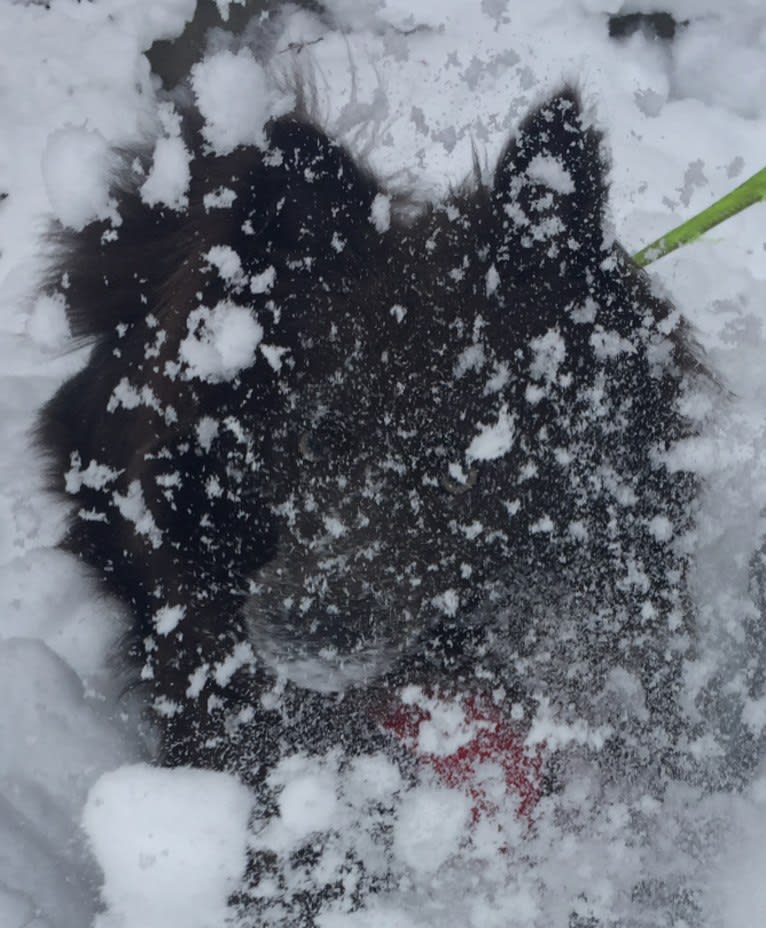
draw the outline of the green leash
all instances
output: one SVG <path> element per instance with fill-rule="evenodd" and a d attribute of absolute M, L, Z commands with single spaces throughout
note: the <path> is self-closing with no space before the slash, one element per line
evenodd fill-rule
<path fill-rule="evenodd" d="M 693 242 L 706 232 L 720 223 L 757 202 L 766 200 L 766 167 L 704 210 L 642 249 L 633 256 L 633 261 L 638 265 L 643 267 L 674 251 L 681 246 Z"/>

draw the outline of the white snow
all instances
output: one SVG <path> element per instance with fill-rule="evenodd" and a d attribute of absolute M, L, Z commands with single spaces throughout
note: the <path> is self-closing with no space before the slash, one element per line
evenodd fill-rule
<path fill-rule="evenodd" d="M 155 142 L 151 164 L 146 179 L 140 189 L 140 194 L 144 202 L 149 206 L 164 205 L 176 210 L 183 210 L 188 204 L 187 192 L 191 177 L 190 163 L 192 158 L 181 136 L 181 117 L 171 103 L 161 103 L 158 107 L 158 117 L 164 132 Z"/>
<path fill-rule="evenodd" d="M 242 49 L 235 53 L 225 49 L 209 57 L 193 67 L 192 85 L 199 110 L 205 120 L 204 135 L 211 148 L 219 154 L 227 154 L 238 146 L 248 144 L 265 145 L 264 127 L 268 119 L 277 112 L 277 103 L 282 111 L 290 105 L 272 90 L 263 67 L 257 62 L 249 49 Z"/>
<path fill-rule="evenodd" d="M 42 156 L 42 172 L 52 211 L 58 220 L 64 225 L 79 230 L 94 219 L 105 219 L 114 215 L 114 206 L 110 195 L 111 161 L 109 142 L 99 131 L 78 127 L 66 127 L 51 133 Z"/>
<path fill-rule="evenodd" d="M 467 461 L 483 461 L 497 459 L 510 451 L 513 446 L 515 434 L 515 417 L 503 406 L 499 412 L 497 422 L 490 425 L 478 424 L 479 433 L 472 440 L 465 452 Z"/>
<path fill-rule="evenodd" d="M 191 313 L 188 322 L 189 333 L 179 346 L 179 357 L 185 364 L 184 372 L 186 377 L 212 381 L 231 380 L 243 369 L 252 364 L 256 350 L 263 336 L 263 328 L 255 319 L 250 309 L 226 300 L 219 302 L 214 308 L 200 307 Z"/>
<path fill-rule="evenodd" d="M 98 869 L 88 854 L 78 822 L 89 787 L 104 769 L 123 763 L 135 749 L 95 698 L 89 697 L 73 668 L 39 639 L 3 637 L 0 641 L 0 745 L 0 898 L 0 925 L 15 928 L 35 924 L 78 928 L 91 922 L 95 901 L 91 885 L 98 880 Z M 52 601 L 46 609 L 55 611 Z"/>
<path fill-rule="evenodd" d="M 86 468 L 82 469 L 82 462 L 77 452 L 73 452 L 70 458 L 71 469 L 65 473 L 65 489 L 67 493 L 77 494 L 83 485 L 95 489 L 102 489 L 118 477 L 119 472 L 93 460 L 89 462 Z"/>
<path fill-rule="evenodd" d="M 216 268 L 221 279 L 230 284 L 234 285 L 241 284 L 243 275 L 241 260 L 238 254 L 228 245 L 217 245 L 210 249 L 204 256 L 209 263 Z"/>
<path fill-rule="evenodd" d="M 196 429 L 198 443 L 203 450 L 209 451 L 213 441 L 218 434 L 219 430 L 219 425 L 218 421 L 205 415 L 198 423 Z"/>
<path fill-rule="evenodd" d="M 69 324 L 66 314 L 66 302 L 62 294 L 45 294 L 38 297 L 35 301 L 27 321 L 26 331 L 32 341 L 42 349 L 54 353 L 58 353 L 65 347 L 71 335 Z"/>
<path fill-rule="evenodd" d="M 530 367 L 530 373 L 533 378 L 550 382 L 556 379 L 559 368 L 566 356 L 566 344 L 557 330 L 551 329 L 543 335 L 530 341 L 530 346 L 535 356 Z"/>
<path fill-rule="evenodd" d="M 530 163 L 527 169 L 527 175 L 532 181 L 541 183 L 557 193 L 562 194 L 570 194 L 575 192 L 575 186 L 570 174 L 559 160 L 550 156 L 536 155 Z"/>
<path fill-rule="evenodd" d="M 184 606 L 180 605 L 169 606 L 165 605 L 158 610 L 154 616 L 154 622 L 158 634 L 162 635 L 166 635 L 175 630 L 179 623 L 184 617 L 186 610 Z"/>
<path fill-rule="evenodd" d="M 250 289 L 253 294 L 267 293 L 272 288 L 276 280 L 276 269 L 272 266 L 270 266 L 258 274 L 252 276 L 250 280 Z"/>
<path fill-rule="evenodd" d="M 497 289 L 500 283 L 500 276 L 494 264 L 488 269 L 486 276 L 486 292 L 487 296 L 491 296 Z"/>
<path fill-rule="evenodd" d="M 411 789 L 402 803 L 394 830 L 394 851 L 401 861 L 419 875 L 434 873 L 452 856 L 459 853 L 461 843 L 465 838 L 471 815 L 471 799 L 457 790 L 430 786 Z"/>
<path fill-rule="evenodd" d="M 43 269 L 45 216 L 77 229 L 95 217 L 119 222 L 109 195 L 110 147 L 151 133 L 153 160 L 142 190 L 145 201 L 180 209 L 186 193 L 188 153 L 159 105 L 142 51 L 155 39 L 177 35 L 193 12 L 194 0 L 56 0 L 0 5 L 0 193 L 0 307 L 0 924 L 9 928 L 118 928 L 221 925 L 244 866 L 250 796 L 226 775 L 135 766 L 145 755 L 135 714 L 107 658 L 125 628 L 125 616 L 71 557 L 53 548 L 63 533 L 62 506 L 48 497 L 28 438 L 37 408 L 86 358 L 68 350 L 62 298 L 37 295 L 34 282 Z M 491 0 L 327 0 L 345 30 L 332 30 L 306 11 L 294 11 L 275 48 L 287 69 L 311 56 L 323 121 L 350 140 L 380 174 L 427 193 L 443 191 L 471 174 L 472 146 L 490 166 L 527 109 L 568 78 L 579 85 L 612 153 L 610 207 L 616 234 L 630 252 L 646 244 L 762 168 L 766 125 L 766 14 L 757 0 L 664 0 L 660 7 L 689 22 L 670 45 L 638 33 L 619 43 L 608 38 L 606 14 L 622 9 L 652 11 L 657 4 L 611 0 L 544 0 L 531 4 Z M 543 801 L 529 830 L 510 805 L 489 822 L 471 823 L 471 801 L 464 793 L 424 782 L 411 790 L 389 760 L 371 756 L 340 769 L 337 758 L 312 759 L 279 771 L 279 817 L 256 839 L 285 857 L 311 827 L 341 829 L 325 855 L 329 871 L 349 847 L 393 877 L 393 890 L 375 896 L 364 911 L 328 911 L 321 928 L 539 928 L 567 928 L 573 901 L 607 922 L 623 903 L 632 867 L 663 880 L 689 861 L 706 892 L 699 928 L 761 928 L 765 921 L 766 819 L 761 778 L 740 796 L 669 797 L 680 818 L 647 809 L 659 829 L 650 854 L 633 843 L 619 796 L 595 804 L 587 778 L 568 784 L 551 808 Z M 743 621 L 757 617 L 748 593 L 749 561 L 762 533 L 766 499 L 766 251 L 762 203 L 652 267 L 651 275 L 689 319 L 730 396 L 703 410 L 704 435 L 673 452 L 675 463 L 696 467 L 706 481 L 696 538 L 695 597 L 710 653 L 727 655 L 732 683 L 749 656 L 737 650 Z M 218 153 L 264 140 L 264 124 L 290 104 L 250 52 L 222 49 L 194 71 L 193 88 L 203 113 L 207 143 Z M 249 308 L 223 304 L 200 310 L 179 357 L 187 376 L 216 380 L 235 376 L 261 350 L 278 367 L 281 349 L 261 344 L 262 332 Z M 467 460 L 493 460 L 514 446 L 513 415 L 506 411 L 496 423 L 478 424 Z M 534 729 L 533 740 L 598 745 L 608 732 L 560 727 L 553 716 Z M 565 347 L 551 333 L 539 342 L 536 365 L 541 391 L 556 374 Z M 115 503 L 157 542 L 157 532 L 136 485 Z M 386 861 L 371 836 L 379 807 L 391 809 L 392 844 Z M 535 163 L 530 176 L 565 195 L 570 185 L 555 163 Z M 113 476 L 99 461 L 73 462 L 70 479 L 100 483 Z M 673 527 L 660 512 L 648 527 L 658 540 L 674 543 Z M 205 198 L 210 210 L 230 207 L 235 193 L 224 187 Z M 254 294 L 268 293 L 275 283 L 267 268 L 248 283 Z M 210 446 L 219 427 L 211 419 L 199 424 L 200 447 Z M 487 392 L 497 391 L 514 371 L 497 369 L 488 376 Z M 125 385 L 120 404 L 155 401 Z M 603 333 L 602 348 L 615 356 L 629 347 Z M 281 51 L 318 35 L 321 41 L 291 55 Z M 748 719 L 763 723 L 763 701 L 753 700 Z M 159 617 L 163 630 L 176 631 L 173 608 Z M 689 671 L 702 679 L 716 667 L 703 661 Z M 488 269 L 487 295 L 499 288 L 497 269 Z M 571 309 L 592 323 L 592 306 Z M 390 221 L 379 202 L 376 228 Z M 234 262 L 222 260 L 215 268 L 233 274 Z M 567 529 L 578 538 L 586 528 L 574 522 Z"/>
<path fill-rule="evenodd" d="M 166 928 L 174 923 L 192 928 L 211 928 L 226 922 L 228 898 L 244 874 L 246 862 L 247 822 L 252 800 L 250 792 L 231 775 L 180 767 L 171 771 L 140 764 L 125 766 L 101 776 L 91 789 L 83 812 L 83 827 L 105 875 L 101 895 L 107 910 L 95 918 L 94 928 Z"/>
<path fill-rule="evenodd" d="M 159 548 L 162 543 L 162 531 L 157 525 L 151 512 L 145 502 L 141 485 L 138 480 L 132 480 L 125 494 L 113 492 L 113 500 L 117 509 L 124 519 L 134 524 L 136 532 L 140 535 L 146 536 L 153 548 Z"/>
<path fill-rule="evenodd" d="M 334 776 L 327 772 L 315 772 L 311 771 L 292 778 L 283 788 L 279 801 L 279 811 L 283 825 L 294 838 L 301 838 L 332 827 L 336 816 L 336 786 Z"/>
<path fill-rule="evenodd" d="M 281 369 L 283 356 L 287 353 L 287 349 L 279 346 L 260 344 L 260 351 L 265 358 L 272 369 L 277 372 Z"/>
<path fill-rule="evenodd" d="M 183 209 L 188 203 L 187 192 L 190 179 L 190 155 L 181 139 L 177 137 L 159 138 L 154 147 L 152 164 L 146 180 L 141 188 L 142 199 L 150 206 L 163 204 L 177 210 Z"/>
<path fill-rule="evenodd" d="M 387 195 L 379 193 L 375 197 L 371 207 L 370 220 L 378 233 L 383 234 L 389 230 L 391 219 L 391 200 Z"/>
<path fill-rule="evenodd" d="M 219 208 L 230 208 L 236 198 L 236 193 L 229 188 L 220 188 L 216 191 L 205 195 L 203 199 L 204 206 L 208 210 Z"/>

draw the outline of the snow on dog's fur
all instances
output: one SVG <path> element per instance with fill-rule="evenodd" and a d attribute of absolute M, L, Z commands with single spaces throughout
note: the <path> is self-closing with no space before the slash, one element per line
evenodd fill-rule
<path fill-rule="evenodd" d="M 79 235 L 64 235 L 63 258 L 51 281 L 66 295 L 73 332 L 93 342 L 88 364 L 46 405 L 40 427 L 54 485 L 73 505 L 66 546 L 96 570 L 106 589 L 126 602 L 134 619 L 124 655 L 146 695 L 161 739 L 160 763 L 229 769 L 257 788 L 287 753 L 398 751 L 386 722 L 407 686 L 450 698 L 471 693 L 527 727 L 545 717 L 572 724 L 609 778 L 659 791 L 666 773 L 683 771 L 682 671 L 694 649 L 683 538 L 692 521 L 695 479 L 665 465 L 668 448 L 690 432 L 678 404 L 697 367 L 680 319 L 604 229 L 607 190 L 602 142 L 572 89 L 564 89 L 528 115 L 499 158 L 491 184 L 474 183 L 414 216 L 362 165 L 300 110 L 268 122 L 264 143 L 217 156 L 196 143 L 187 205 L 182 211 L 143 202 L 139 190 L 146 175 L 129 162 L 115 194 L 118 221 L 93 223 Z"/>

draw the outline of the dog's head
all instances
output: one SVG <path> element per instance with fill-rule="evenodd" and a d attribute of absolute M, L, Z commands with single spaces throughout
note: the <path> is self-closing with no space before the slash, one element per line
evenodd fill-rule
<path fill-rule="evenodd" d="M 68 268 L 69 304 L 88 307 L 79 328 L 100 336 L 88 369 L 56 398 L 46 428 L 68 468 L 67 487 L 81 505 L 73 545 L 106 571 L 114 586 L 148 616 L 144 632 L 168 634 L 167 616 L 240 601 L 257 654 L 304 685 L 329 690 L 379 674 L 402 655 L 452 639 L 494 598 L 505 603 L 516 650 L 538 601 L 567 602 L 557 631 L 576 667 L 582 649 L 612 647 L 626 622 L 663 625 L 677 604 L 668 576 L 678 568 L 669 547 L 688 519 L 689 482 L 665 469 L 661 452 L 685 430 L 676 405 L 688 352 L 672 314 L 605 231 L 606 181 L 601 139 L 583 116 L 576 93 L 566 90 L 531 113 L 501 155 L 490 184 L 479 183 L 412 217 L 345 149 L 306 119 L 286 115 L 267 126 L 268 146 L 195 159 L 187 209 L 181 215 L 125 195 L 120 205 L 121 225 L 110 234 L 93 225 L 78 242 L 79 262 Z"/>

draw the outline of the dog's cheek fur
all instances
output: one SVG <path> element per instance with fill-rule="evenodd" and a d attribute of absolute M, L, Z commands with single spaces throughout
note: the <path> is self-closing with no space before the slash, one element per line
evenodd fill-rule
<path fill-rule="evenodd" d="M 245 147 L 225 157 L 197 156 L 185 213 L 143 205 L 130 176 L 119 194 L 120 226 L 95 224 L 63 244 L 66 293 L 74 332 L 95 342 L 88 366 L 61 389 L 41 414 L 41 440 L 51 456 L 52 484 L 75 504 L 66 546 L 96 568 L 107 588 L 128 602 L 135 619 L 129 655 L 151 695 L 166 761 L 224 767 L 258 783 L 283 750 L 372 749 L 383 743 L 375 708 L 404 683 L 468 689 L 504 686 L 511 700 L 551 700 L 563 714 L 620 731 L 614 757 L 647 766 L 678 765 L 680 665 L 691 652 L 685 557 L 674 543 L 690 526 L 695 488 L 691 475 L 667 471 L 662 453 L 689 432 L 676 403 L 694 360 L 684 332 L 619 247 L 604 240 L 605 168 L 600 137 L 584 120 L 576 94 L 567 89 L 532 113 L 501 156 L 492 186 L 460 192 L 409 221 L 398 218 L 395 201 L 346 151 L 299 114 L 272 121 L 267 152 Z M 195 368 L 188 351 L 218 307 L 243 307 L 258 327 L 251 357 L 223 373 Z M 288 681 L 277 705 L 262 699 L 275 685 L 275 671 L 307 658 L 331 669 L 358 658 L 362 676 L 340 698 Z M 227 208 L 210 204 L 223 189 L 236 194 Z M 390 222 L 375 212 L 393 206 Z M 220 256 L 237 259 L 224 271 Z"/>

